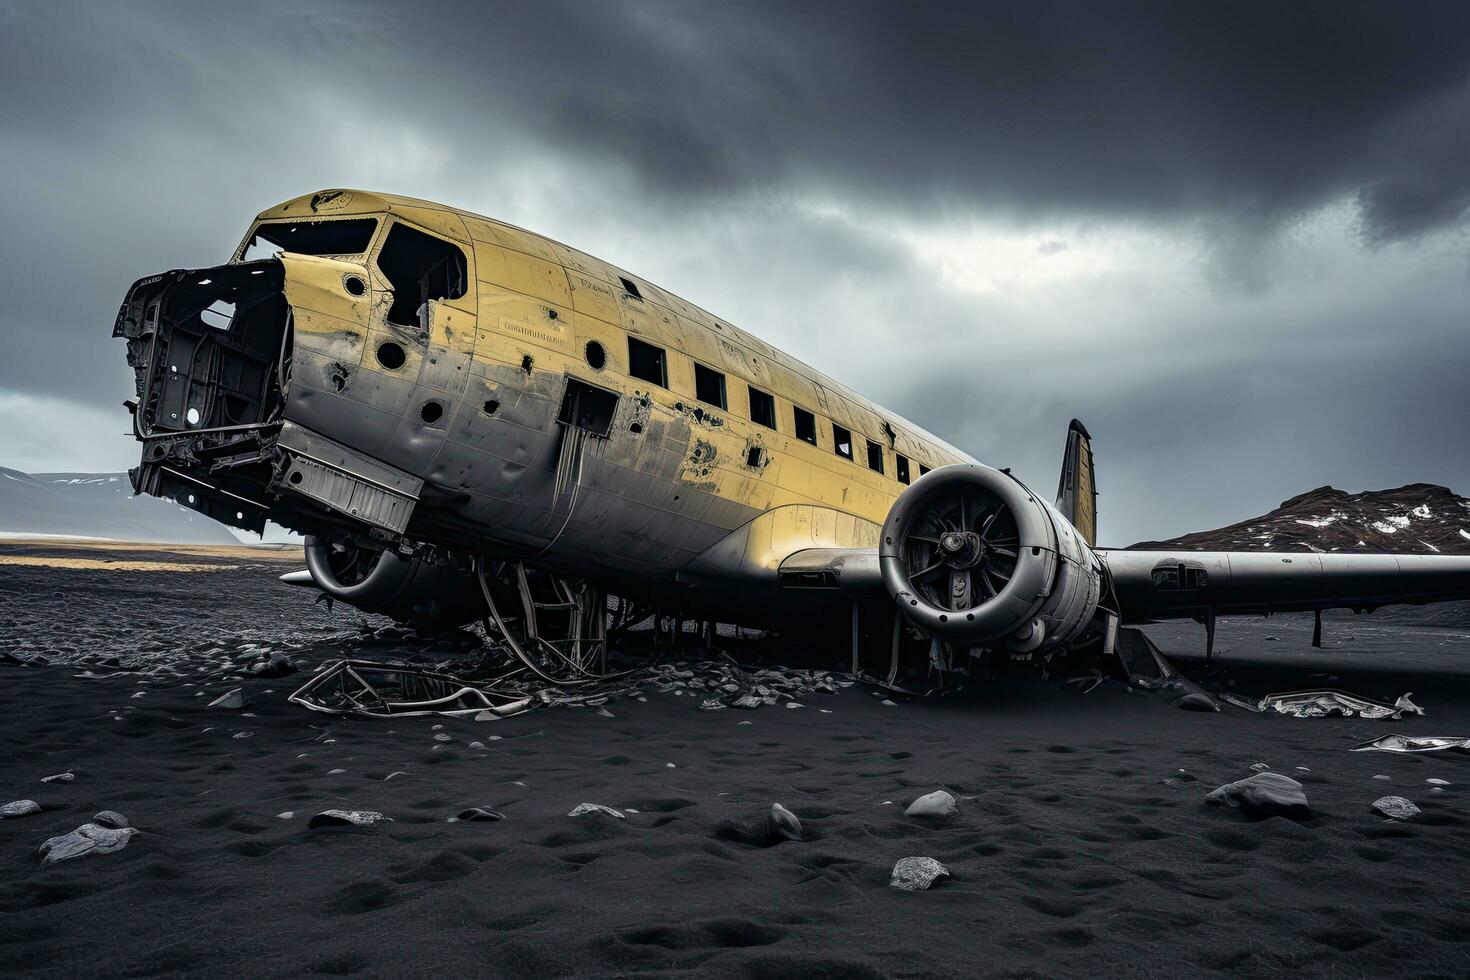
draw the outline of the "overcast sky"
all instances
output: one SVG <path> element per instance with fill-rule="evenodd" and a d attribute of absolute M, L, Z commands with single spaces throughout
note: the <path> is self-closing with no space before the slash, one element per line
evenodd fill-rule
<path fill-rule="evenodd" d="M 1067 420 L 1079 416 L 1095 436 L 1103 543 L 1119 544 L 1230 523 L 1322 483 L 1355 490 L 1429 480 L 1470 492 L 1470 3 L 1251 3 L 620 3 L 68 3 L 0 1 L 0 413 L 0 464 L 30 471 L 124 469 L 138 460 L 122 401 L 133 394 L 121 344 L 108 335 L 125 288 L 145 273 L 223 262 L 255 212 L 289 197 L 334 186 L 378 189 L 450 203 L 539 231 L 634 271 L 762 337 L 1044 492 L 1053 491 Z"/>

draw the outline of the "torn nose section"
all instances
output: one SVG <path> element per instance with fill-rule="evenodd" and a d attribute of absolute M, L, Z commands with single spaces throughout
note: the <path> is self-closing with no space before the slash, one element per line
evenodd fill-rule
<path fill-rule="evenodd" d="M 291 310 L 284 295 L 284 267 L 275 259 L 199 270 L 177 270 L 139 280 L 127 293 L 112 334 L 126 340 L 128 362 L 135 372 L 137 400 L 127 403 L 133 415 L 135 436 L 143 443 L 142 463 L 130 472 L 135 491 L 176 500 L 223 523 L 260 533 L 269 510 L 261 500 L 272 479 L 274 451 L 289 394 L 293 338 Z"/>

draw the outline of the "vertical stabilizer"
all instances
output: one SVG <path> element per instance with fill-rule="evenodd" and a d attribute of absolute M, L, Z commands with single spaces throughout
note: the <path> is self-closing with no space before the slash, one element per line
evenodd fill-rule
<path fill-rule="evenodd" d="M 1095 546 L 1097 535 L 1097 514 L 1093 459 L 1089 434 L 1080 421 L 1073 419 L 1068 430 L 1056 503 L 1057 507 L 1081 535 L 1089 546 Z"/>

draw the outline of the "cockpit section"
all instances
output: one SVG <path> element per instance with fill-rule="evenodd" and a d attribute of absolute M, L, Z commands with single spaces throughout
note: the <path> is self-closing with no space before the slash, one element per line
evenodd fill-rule
<path fill-rule="evenodd" d="M 380 547 L 403 533 L 418 497 L 417 465 L 445 435 L 428 411 L 453 404 L 452 384 L 464 385 L 463 350 L 449 351 L 450 338 L 474 338 L 476 306 L 473 253 L 457 217 L 341 190 L 285 203 L 258 216 L 225 265 L 145 276 L 127 293 L 113 333 L 126 341 L 138 397 L 129 403 L 143 457 L 132 478 L 137 491 L 176 500 L 230 525 L 260 531 L 267 517 L 303 533 L 375 539 Z M 389 420 L 390 435 L 362 431 L 368 417 Z"/>

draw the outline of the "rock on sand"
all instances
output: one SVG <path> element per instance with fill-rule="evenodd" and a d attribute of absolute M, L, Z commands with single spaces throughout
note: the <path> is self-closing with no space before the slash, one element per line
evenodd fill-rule
<path fill-rule="evenodd" d="M 592 803 L 580 803 L 567 813 L 568 817 L 578 817 L 590 814 L 601 814 L 625 820 L 624 814 L 618 810 L 604 805 Z"/>
<path fill-rule="evenodd" d="M 132 827 L 115 828 L 105 827 L 95 823 L 86 823 L 67 834 L 51 838 L 42 843 L 38 853 L 43 864 L 51 864 L 75 858 L 96 854 L 106 854 L 121 850 L 138 831 Z"/>
<path fill-rule="evenodd" d="M 894 865 L 890 882 L 891 887 L 907 891 L 920 891 L 929 889 L 938 878 L 951 876 L 949 870 L 938 861 L 930 857 L 918 856 L 900 858 Z"/>
<path fill-rule="evenodd" d="M 957 804 L 955 798 L 945 790 L 937 790 L 931 793 L 918 797 L 905 809 L 905 815 L 915 817 L 946 817 L 954 814 L 957 810 Z"/>
<path fill-rule="evenodd" d="M 35 801 L 27 799 L 10 802 L 0 806 L 0 819 L 13 819 L 41 812 L 42 808 Z"/>
<path fill-rule="evenodd" d="M 1384 817 L 1394 820 L 1408 820 L 1418 815 L 1421 811 L 1415 804 L 1405 798 L 1397 796 L 1385 796 L 1374 801 L 1371 805 L 1372 811 Z"/>
<path fill-rule="evenodd" d="M 1239 809 L 1252 817 L 1265 817 L 1280 815 L 1299 820 L 1311 817 L 1310 808 L 1301 784 L 1287 776 L 1267 771 L 1222 786 L 1207 794 L 1206 801 L 1212 804 L 1222 804 Z"/>
<path fill-rule="evenodd" d="M 230 710 L 236 710 L 244 708 L 246 704 L 246 699 L 242 689 L 237 688 L 229 691 L 217 698 L 207 706 L 211 708 L 218 708 Z"/>
<path fill-rule="evenodd" d="M 769 827 L 771 840 L 782 839 L 797 841 L 803 840 L 803 829 L 800 821 L 794 814 L 779 803 L 773 803 L 769 816 Z"/>
<path fill-rule="evenodd" d="M 377 811 L 329 809 L 313 816 L 309 822 L 308 828 L 349 825 L 363 827 L 392 821 L 392 819 Z"/>

